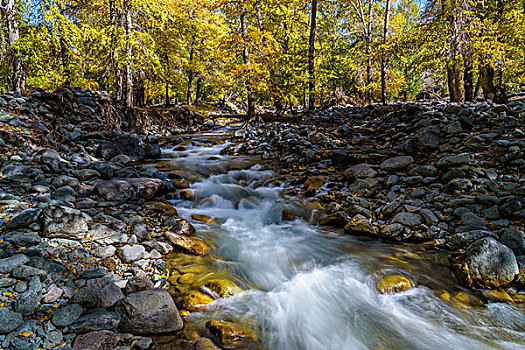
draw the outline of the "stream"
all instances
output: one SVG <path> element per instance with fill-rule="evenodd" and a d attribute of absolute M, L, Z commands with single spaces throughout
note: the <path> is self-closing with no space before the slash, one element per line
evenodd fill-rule
<path fill-rule="evenodd" d="M 204 323 L 211 319 L 231 321 L 254 330 L 258 338 L 257 348 L 274 350 L 307 349 L 525 349 L 525 318 L 523 309 L 510 304 L 494 302 L 486 304 L 458 285 L 447 265 L 445 252 L 426 250 L 423 245 L 394 245 L 370 239 L 343 234 L 320 228 L 301 218 L 290 221 L 282 221 L 282 212 L 291 210 L 308 218 L 309 212 L 303 200 L 283 195 L 284 185 L 275 185 L 273 172 L 252 158 L 222 155 L 221 150 L 230 145 L 227 140 L 232 127 L 190 136 L 184 148 L 163 149 L 164 158 L 155 164 L 160 169 L 175 170 L 192 183 L 194 201 L 172 200 L 180 216 L 190 221 L 197 228 L 197 234 L 211 246 L 208 256 L 200 257 L 174 254 L 171 261 L 201 267 L 196 270 L 195 286 L 211 278 L 228 278 L 245 291 L 226 299 L 218 299 L 201 311 L 185 316 L 186 331 L 205 335 Z M 390 274 L 404 275 L 411 281 L 413 288 L 397 294 L 383 295 L 376 291 L 376 280 Z M 217 220 L 216 224 L 191 220 L 191 214 L 205 214 Z M 162 349 L 178 348 L 175 341 L 166 345 Z"/>

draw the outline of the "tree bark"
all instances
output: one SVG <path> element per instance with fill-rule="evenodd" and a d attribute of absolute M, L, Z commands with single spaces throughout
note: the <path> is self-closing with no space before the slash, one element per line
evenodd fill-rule
<path fill-rule="evenodd" d="M 13 75 L 11 81 L 11 88 L 16 93 L 23 93 L 25 90 L 25 73 L 23 65 L 23 53 L 17 48 L 15 46 L 19 40 L 19 32 L 15 0 L 7 0 L 5 6 L 8 31 L 8 36 L 10 47 L 10 51 L 13 67 Z"/>
<path fill-rule="evenodd" d="M 484 99 L 490 99 L 494 101 L 496 97 L 496 89 L 494 85 L 494 68 L 489 64 L 483 64 L 480 69 L 480 80 L 481 86 L 483 93 Z"/>
<path fill-rule="evenodd" d="M 132 25 L 131 10 L 130 0 L 124 0 L 125 22 L 126 23 L 125 27 L 127 40 L 126 45 L 127 66 L 126 67 L 126 105 L 129 107 L 133 106 L 133 83 L 132 64 L 131 59 L 132 53 L 132 49 L 130 43 L 130 38 Z"/>
<path fill-rule="evenodd" d="M 462 80 L 461 71 L 456 63 L 447 65 L 447 70 L 448 86 L 450 98 L 450 102 L 464 102 L 464 95 L 463 84 L 461 84 Z"/>
<path fill-rule="evenodd" d="M 386 65 L 384 55 L 383 56 L 381 60 L 381 88 L 382 104 L 386 104 L 387 99 L 386 84 L 386 71 L 385 73 Z M 390 13 L 389 9 L 390 5 L 390 0 L 386 0 L 385 17 L 384 21 L 383 36 L 383 44 L 386 44 L 388 32 L 389 18 Z"/>
<path fill-rule="evenodd" d="M 190 67 L 188 74 L 187 96 L 186 100 L 188 105 L 192 103 L 192 88 L 194 72 Z M 189 63 L 191 67 L 191 65 L 193 60 L 194 52 L 194 42 L 191 42 L 190 52 L 189 57 Z"/>
<path fill-rule="evenodd" d="M 199 103 L 200 101 L 201 90 L 202 82 L 202 75 L 199 74 L 197 81 L 196 94 L 195 99 L 195 103 Z"/>
<path fill-rule="evenodd" d="M 472 64 L 470 60 L 466 60 L 464 72 L 464 87 L 465 101 L 473 101 L 474 97 L 474 92 L 473 73 L 473 69 Z"/>
<path fill-rule="evenodd" d="M 115 3 L 115 0 L 109 0 L 109 5 L 111 28 L 111 41 L 110 45 L 111 49 L 111 60 L 115 74 L 116 92 L 116 96 L 117 100 L 123 99 L 123 85 L 122 72 L 118 64 L 118 55 L 116 47 L 116 39 L 117 19 Z"/>
<path fill-rule="evenodd" d="M 318 0 L 312 0 L 311 7 L 311 14 L 309 42 L 309 54 L 308 58 L 309 70 L 309 94 L 308 109 L 312 111 L 315 107 L 316 90 L 315 87 L 315 43 L 316 21 L 317 10 Z"/>
<path fill-rule="evenodd" d="M 244 41 L 243 54 L 243 58 L 246 68 L 247 72 L 247 76 L 246 87 L 248 96 L 247 99 L 248 99 L 247 104 L 248 104 L 247 115 L 248 120 L 252 120 L 255 116 L 254 98 L 252 89 L 251 85 L 250 60 L 250 55 L 247 40 L 247 33 L 246 14 L 246 10 L 244 7 L 240 17 L 242 34 Z"/>

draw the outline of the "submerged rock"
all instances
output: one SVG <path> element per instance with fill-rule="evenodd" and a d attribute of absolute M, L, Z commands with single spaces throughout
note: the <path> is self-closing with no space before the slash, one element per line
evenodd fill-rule
<path fill-rule="evenodd" d="M 382 294 L 392 294 L 400 292 L 405 291 L 411 288 L 411 284 L 410 280 L 403 276 L 399 275 L 392 275 L 381 278 L 376 284 L 376 290 Z"/>

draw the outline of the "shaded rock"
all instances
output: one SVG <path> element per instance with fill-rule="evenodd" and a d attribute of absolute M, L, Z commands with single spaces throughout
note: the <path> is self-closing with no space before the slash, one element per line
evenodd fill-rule
<path fill-rule="evenodd" d="M 51 320 L 52 324 L 58 328 L 63 328 L 68 327 L 76 321 L 83 314 L 83 309 L 81 305 L 77 304 L 68 304 L 56 310 L 57 311 L 53 316 Z"/>
<path fill-rule="evenodd" d="M 460 154 L 444 157 L 440 159 L 436 162 L 436 166 L 439 168 L 464 165 L 465 164 L 469 164 L 470 160 L 470 155 L 467 153 L 462 153 Z"/>
<path fill-rule="evenodd" d="M 5 235 L 5 240 L 8 241 L 14 245 L 20 247 L 31 247 L 39 244 L 42 242 L 42 238 L 36 233 L 28 231 L 26 232 L 21 232 L 16 231 Z"/>
<path fill-rule="evenodd" d="M 154 285 L 152 281 L 148 278 L 144 276 L 135 276 L 135 277 L 128 281 L 125 287 L 126 294 L 133 294 L 138 292 L 147 290 L 155 288 L 154 287 Z"/>
<path fill-rule="evenodd" d="M 87 333 L 95 331 L 104 330 L 115 330 L 119 324 L 121 319 L 119 314 L 115 312 L 111 312 L 103 310 L 98 309 L 92 313 L 84 315 L 80 317 L 70 326 L 70 330 L 75 333 L 80 334 Z"/>
<path fill-rule="evenodd" d="M 140 198 L 151 199 L 155 197 L 160 191 L 164 189 L 164 183 L 161 179 L 139 178 L 129 178 L 125 179 L 115 179 L 106 181 L 102 181 L 97 184 L 94 189 L 94 194 L 98 194 L 102 198 L 108 201 L 113 201 L 132 200 Z"/>
<path fill-rule="evenodd" d="M 517 261 L 511 249 L 500 243 L 494 239 L 489 237 L 485 237 L 476 241 L 467 248 L 464 254 L 456 258 L 453 262 L 453 268 L 456 275 L 460 280 L 468 286 L 495 287 L 497 288 L 507 284 L 514 280 L 519 271 Z"/>
<path fill-rule="evenodd" d="M 145 158 L 148 159 L 156 159 L 161 158 L 162 154 L 161 149 L 159 145 L 155 143 L 150 143 L 144 148 L 145 154 Z"/>
<path fill-rule="evenodd" d="M 52 204 L 46 207 L 43 212 L 44 214 L 44 235 L 51 238 L 63 238 L 80 240 L 84 238 L 88 230 L 87 219 L 85 215 L 80 211 L 70 207 L 60 206 Z"/>
<path fill-rule="evenodd" d="M 400 156 L 392 158 L 386 160 L 382 162 L 380 168 L 384 171 L 389 171 L 400 170 L 405 168 L 414 163 L 414 159 L 410 156 Z"/>
<path fill-rule="evenodd" d="M 520 251 L 525 249 L 525 238 L 522 232 L 511 228 L 507 228 L 500 231 L 500 239 L 501 243 L 514 250 L 518 250 Z"/>
<path fill-rule="evenodd" d="M 118 344 L 119 338 L 116 334 L 110 331 L 106 330 L 102 330 L 88 333 L 80 335 L 76 338 L 73 344 L 73 350 L 111 350 L 116 349 Z"/>
<path fill-rule="evenodd" d="M 22 212 L 6 224 L 6 230 L 14 230 L 27 227 L 33 223 L 37 221 L 42 211 L 39 209 L 27 209 Z"/>
<path fill-rule="evenodd" d="M 347 169 L 347 172 L 350 172 L 352 177 L 357 178 L 371 178 L 376 176 L 377 175 L 377 171 L 372 168 L 369 164 L 363 163 L 362 164 L 358 164 L 351 167 Z"/>
<path fill-rule="evenodd" d="M 344 227 L 346 232 L 353 233 L 369 235 L 376 235 L 377 233 L 376 229 L 366 217 L 360 214 L 356 214 Z"/>
<path fill-rule="evenodd" d="M 218 350 L 221 349 L 217 347 L 213 342 L 213 341 L 207 338 L 200 338 L 194 345 L 194 346 L 193 350 Z"/>
<path fill-rule="evenodd" d="M 1 259 L 0 260 L 0 273 L 3 274 L 10 273 L 16 268 L 25 264 L 30 261 L 29 260 L 29 259 L 26 255 L 20 254 Z"/>
<path fill-rule="evenodd" d="M 394 223 L 398 223 L 411 227 L 416 227 L 420 226 L 423 222 L 422 223 L 422 218 L 419 214 L 406 212 L 401 212 L 397 214 L 393 218 L 392 222 Z"/>
<path fill-rule="evenodd" d="M 499 206 L 499 210 L 502 216 L 506 218 L 512 216 L 516 214 L 521 210 L 525 208 L 525 197 L 516 196 L 512 196 L 505 199 L 501 202 Z"/>
<path fill-rule="evenodd" d="M 87 287 L 92 289 L 93 292 L 97 298 L 97 307 L 102 308 L 109 308 L 114 305 L 120 300 L 125 297 L 124 295 L 119 287 L 108 277 L 92 279 L 87 282 Z"/>
<path fill-rule="evenodd" d="M 4 307 L 0 307 L 0 334 L 7 334 L 13 331 L 23 324 L 23 318 L 22 314 L 12 311 Z"/>
<path fill-rule="evenodd" d="M 450 238 L 450 245 L 452 249 L 456 249 L 465 248 L 476 241 L 482 238 L 489 237 L 496 239 L 498 238 L 496 234 L 492 232 L 485 230 L 475 230 L 469 231 L 453 234 Z"/>
<path fill-rule="evenodd" d="M 170 294 L 164 290 L 158 289 L 152 289 L 129 295 L 118 303 L 116 309 L 122 318 L 120 329 L 125 332 L 129 332 L 135 334 L 155 334 L 171 332 L 179 330 L 183 328 L 183 323 L 176 306 Z"/>

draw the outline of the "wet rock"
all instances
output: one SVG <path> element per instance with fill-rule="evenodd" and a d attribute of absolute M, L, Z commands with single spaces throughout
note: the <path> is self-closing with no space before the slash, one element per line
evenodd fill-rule
<path fill-rule="evenodd" d="M 499 287 L 507 284 L 514 280 L 519 271 L 516 259 L 511 249 L 500 243 L 494 239 L 489 237 L 485 237 L 474 242 L 466 249 L 465 253 L 456 258 L 453 263 L 454 272 L 459 279 L 468 286 L 495 287 Z"/>
<path fill-rule="evenodd" d="M 248 342 L 256 340 L 256 336 L 250 332 L 242 329 L 238 327 L 234 324 L 229 322 L 221 321 L 215 321 L 211 320 L 211 321 L 206 322 L 206 327 L 213 336 L 222 347 L 229 349 L 234 349 L 239 347 Z"/>
<path fill-rule="evenodd" d="M 87 219 L 85 215 L 80 211 L 70 207 L 60 206 L 52 204 L 46 207 L 43 212 L 44 214 L 44 235 L 51 238 L 65 238 L 69 239 L 80 240 L 84 238 L 88 230 Z"/>
<path fill-rule="evenodd" d="M 119 313 L 107 311 L 103 310 L 97 309 L 89 314 L 84 315 L 80 317 L 70 326 L 70 330 L 75 333 L 80 334 L 87 333 L 95 331 L 104 330 L 115 330 L 119 324 L 121 319 Z"/>
<path fill-rule="evenodd" d="M 162 154 L 160 146 L 156 143 L 150 143 L 144 148 L 145 154 L 145 158 L 148 159 L 156 159 L 161 158 Z"/>
<path fill-rule="evenodd" d="M 180 309 L 190 311 L 195 311 L 200 309 L 204 307 L 210 303 L 214 300 L 209 296 L 203 293 L 196 291 L 188 291 L 179 294 L 175 297 L 175 301 Z"/>
<path fill-rule="evenodd" d="M 200 338 L 194 345 L 194 346 L 193 350 L 218 350 L 221 349 L 217 347 L 213 342 L 213 341 L 207 338 Z"/>
<path fill-rule="evenodd" d="M 175 249 L 180 251 L 187 252 L 191 254 L 200 255 L 204 255 L 208 251 L 208 247 L 202 239 L 195 237 L 189 237 L 178 235 L 168 232 L 164 234 Z"/>
<path fill-rule="evenodd" d="M 172 332 L 182 329 L 183 323 L 176 306 L 168 292 L 160 289 L 152 289 L 132 294 L 120 301 L 116 308 L 117 312 L 121 315 L 122 320 L 120 325 L 120 329 L 125 332 L 129 332 L 135 334 L 155 334 Z"/>
<path fill-rule="evenodd" d="M 402 240 L 408 237 L 406 234 L 406 230 L 404 225 L 398 223 L 394 223 L 392 224 L 386 225 L 382 227 L 381 232 L 381 236 L 385 238 L 397 240 Z"/>
<path fill-rule="evenodd" d="M 354 233 L 368 235 L 376 235 L 377 233 L 376 229 L 366 217 L 360 214 L 356 214 L 345 226 L 345 231 L 350 233 Z"/>
<path fill-rule="evenodd" d="M 406 168 L 414 163 L 414 159 L 410 156 L 399 156 L 397 157 L 391 158 L 386 160 L 382 162 L 380 168 L 384 171 L 391 172 L 389 171 L 401 170 Z"/>
<path fill-rule="evenodd" d="M 217 224 L 218 222 L 214 219 L 207 215 L 201 214 L 197 214 L 193 213 L 195 214 L 191 214 L 191 218 L 194 220 L 205 222 L 213 224 Z"/>
<path fill-rule="evenodd" d="M 381 278 L 376 284 L 376 290 L 382 294 L 392 294 L 400 292 L 405 291 L 411 288 L 411 284 L 409 280 L 405 277 L 400 275 L 392 275 Z"/>
<path fill-rule="evenodd" d="M 30 261 L 29 260 L 29 259 L 26 255 L 20 254 L 1 259 L 0 260 L 0 273 L 3 274 L 10 273 L 16 268 L 25 264 Z"/>
<path fill-rule="evenodd" d="M 7 334 L 13 331 L 23 324 L 23 318 L 22 314 L 12 311 L 4 307 L 0 307 L 0 334 Z"/>
<path fill-rule="evenodd" d="M 227 298 L 239 293 L 243 291 L 237 285 L 231 281 L 224 279 L 214 279 L 207 281 L 203 286 L 208 290 L 212 292 L 217 296 L 221 298 Z"/>
<path fill-rule="evenodd" d="M 82 306 L 78 304 L 68 304 L 56 310 L 57 311 L 53 316 L 51 320 L 53 325 L 59 328 L 63 328 L 68 327 L 75 322 L 76 322 L 83 312 Z"/>
<path fill-rule="evenodd" d="M 88 333 L 80 335 L 76 338 L 73 344 L 73 350 L 111 350 L 116 349 L 118 344 L 119 338 L 116 334 L 110 331 L 106 330 L 102 330 Z"/>

